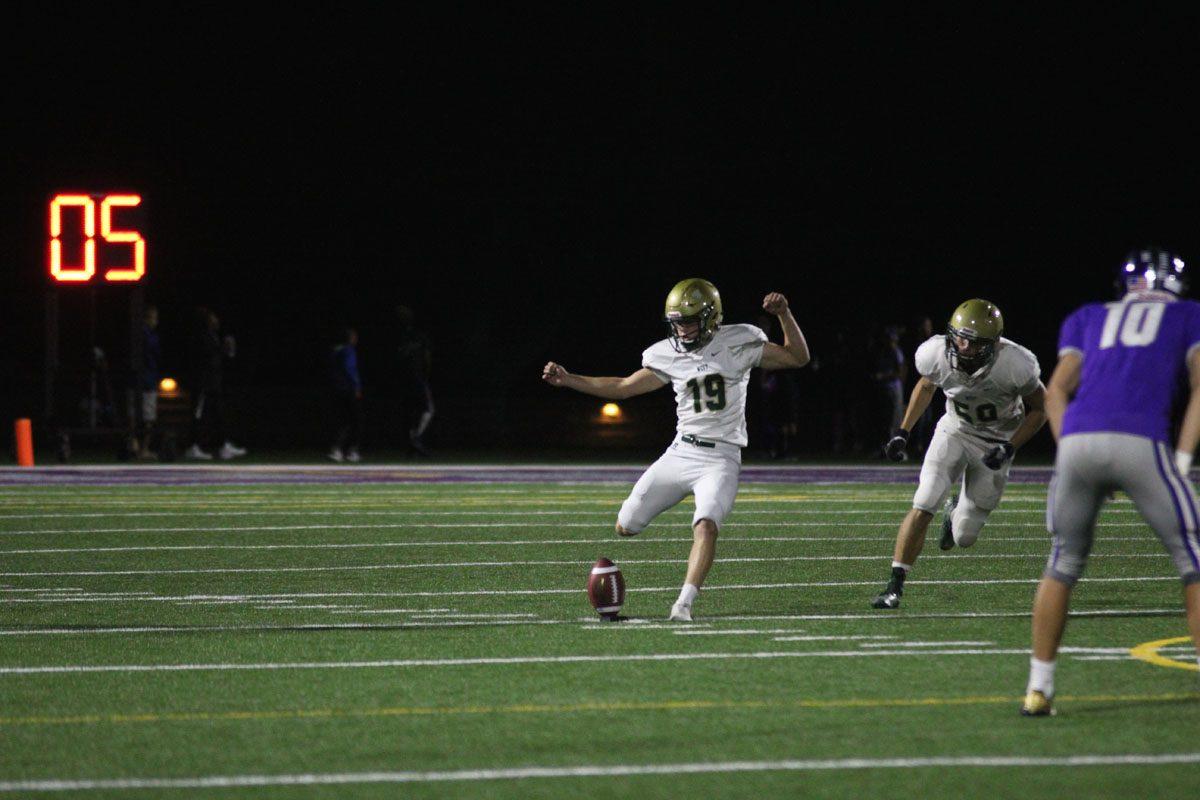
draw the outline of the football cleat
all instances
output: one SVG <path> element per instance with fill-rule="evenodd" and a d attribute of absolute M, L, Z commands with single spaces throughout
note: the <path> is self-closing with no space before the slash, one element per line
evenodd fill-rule
<path fill-rule="evenodd" d="M 672 607 L 669 617 L 669 621 L 682 622 L 692 622 L 691 606 L 680 603 L 675 603 Z"/>
<path fill-rule="evenodd" d="M 880 609 L 897 609 L 900 605 L 900 599 L 903 591 L 889 584 L 885 590 L 873 599 L 871 604 L 873 608 Z"/>
<path fill-rule="evenodd" d="M 941 550 L 946 551 L 952 549 L 955 545 L 955 541 L 952 526 L 952 514 L 957 504 L 958 499 L 957 495 L 947 499 L 943 507 L 942 532 L 939 546 Z"/>
<path fill-rule="evenodd" d="M 343 452 L 340 448 L 334 447 L 326 456 L 331 460 L 339 463 L 345 460 Z"/>
<path fill-rule="evenodd" d="M 244 456 L 248 453 L 246 449 L 235 445 L 228 441 L 221 446 L 218 454 L 220 459 L 227 460 Z"/>
<path fill-rule="evenodd" d="M 1043 692 L 1036 690 L 1030 690 L 1026 695 L 1022 706 L 1019 713 L 1023 716 L 1051 716 L 1055 713 L 1052 707 L 1052 698 L 1047 698 Z"/>
<path fill-rule="evenodd" d="M 412 448 L 419 456 L 427 457 L 431 455 L 430 450 L 424 442 L 422 436 L 413 428 L 409 433 L 409 440 Z"/>
<path fill-rule="evenodd" d="M 186 458 L 197 460 L 212 460 L 212 454 L 201 449 L 199 445 L 193 444 L 184 454 Z"/>

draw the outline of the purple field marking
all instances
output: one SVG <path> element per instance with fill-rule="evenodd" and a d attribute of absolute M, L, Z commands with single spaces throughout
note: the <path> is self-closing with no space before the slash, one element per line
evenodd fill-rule
<path fill-rule="evenodd" d="M 141 466 L 0 468 L 0 486 L 208 485 L 339 484 L 555 483 L 634 483 L 644 470 L 645 466 L 480 466 L 462 465 L 401 467 L 241 466 Z M 916 484 L 919 470 L 914 467 L 854 466 L 744 466 L 740 476 L 743 484 Z M 1046 484 L 1052 473 L 1051 467 L 1014 468 L 1010 474 L 1010 482 L 1020 484 Z"/>

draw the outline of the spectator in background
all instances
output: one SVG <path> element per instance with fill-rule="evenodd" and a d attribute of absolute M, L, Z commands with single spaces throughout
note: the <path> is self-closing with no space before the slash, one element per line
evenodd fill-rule
<path fill-rule="evenodd" d="M 161 344 L 157 329 L 159 321 L 158 309 L 153 305 L 147 305 L 143 311 L 143 323 L 141 333 L 141 357 L 137 377 L 139 397 L 138 409 L 138 454 L 145 458 L 154 458 L 158 448 L 154 429 L 157 418 L 158 387 L 161 373 Z"/>
<path fill-rule="evenodd" d="M 337 429 L 333 446 L 328 456 L 332 461 L 357 463 L 361 460 L 360 451 L 363 415 L 362 410 L 362 385 L 358 364 L 357 350 L 358 334 L 354 328 L 344 328 L 340 343 L 334 347 L 331 356 L 331 381 Z"/>
<path fill-rule="evenodd" d="M 866 393 L 865 380 L 861 366 L 863 357 L 856 339 L 843 330 L 834 332 L 834 343 L 828 358 L 824 361 L 827 378 L 826 392 L 830 402 L 831 420 L 831 444 L 833 452 L 838 455 L 862 451 L 862 417 L 863 397 Z"/>
<path fill-rule="evenodd" d="M 226 436 L 223 374 L 224 360 L 236 356 L 236 343 L 232 336 L 221 337 L 219 316 L 210 309 L 201 306 L 197 311 L 196 325 L 190 343 L 191 354 L 192 428 L 192 444 L 185 454 L 189 459 L 212 460 L 214 449 L 222 460 L 226 460 L 245 455 L 247 451 L 233 444 Z M 207 442 L 209 449 L 203 448 Z"/>
<path fill-rule="evenodd" d="M 904 414 L 903 386 L 907 371 L 904 354 L 899 346 L 899 329 L 892 324 L 881 329 L 870 355 L 875 401 L 875 415 L 871 425 L 878 434 L 875 438 L 879 441 L 886 441 L 890 432 L 899 426 Z M 878 456 L 884 457 L 881 449 Z"/>
<path fill-rule="evenodd" d="M 414 312 L 406 306 L 397 306 L 396 314 L 399 330 L 398 363 L 402 409 L 402 418 L 408 430 L 409 441 L 414 451 L 423 456 L 429 455 L 429 450 L 423 439 L 434 415 L 434 405 L 430 381 L 432 350 L 429 337 L 415 326 Z"/>
<path fill-rule="evenodd" d="M 918 347 L 934 335 L 931 318 L 922 314 L 914 318 L 912 326 L 907 330 L 903 339 L 903 349 L 908 364 L 915 364 L 915 355 Z M 909 446 L 915 450 L 917 457 L 922 457 L 928 448 L 933 436 L 935 419 L 934 405 L 932 402 L 919 416 L 909 437 Z M 914 370 L 907 370 L 908 376 L 904 388 L 904 398 L 909 396 L 921 376 Z"/>

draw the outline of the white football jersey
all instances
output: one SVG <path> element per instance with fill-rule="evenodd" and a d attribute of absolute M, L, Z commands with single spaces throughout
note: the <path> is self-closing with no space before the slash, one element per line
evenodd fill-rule
<path fill-rule="evenodd" d="M 746 394 L 751 369 L 759 365 L 767 335 L 756 326 L 745 324 L 719 326 L 710 343 L 693 352 L 677 352 L 669 339 L 661 340 L 644 351 L 641 363 L 662 380 L 672 384 L 677 396 L 678 434 L 691 434 L 702 440 L 724 442 L 744 447 L 748 444 L 745 416 Z"/>
<path fill-rule="evenodd" d="M 993 363 L 980 374 L 972 376 L 952 367 L 946 352 L 945 335 L 935 335 L 922 344 L 916 352 L 915 363 L 920 374 L 943 390 L 947 398 L 946 413 L 938 425 L 946 431 L 973 434 L 986 439 L 1009 441 L 1025 416 L 1022 397 L 1035 391 L 1040 384 L 1040 367 L 1036 357 L 1030 350 L 1003 337 L 997 342 Z"/>

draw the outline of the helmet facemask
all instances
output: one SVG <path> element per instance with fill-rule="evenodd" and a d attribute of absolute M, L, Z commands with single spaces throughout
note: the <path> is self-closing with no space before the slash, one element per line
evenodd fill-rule
<path fill-rule="evenodd" d="M 991 364 L 995 357 L 996 339 L 978 336 L 973 330 L 948 326 L 945 341 L 947 357 L 952 368 L 973 375 Z M 955 340 L 964 340 L 971 351 L 969 354 L 961 351 Z"/>
<path fill-rule="evenodd" d="M 713 338 L 722 320 L 722 307 L 719 294 L 712 284 L 701 279 L 688 279 L 678 283 L 669 294 L 664 309 L 664 321 L 668 328 L 668 337 L 676 352 L 693 352 L 706 346 Z"/>
<path fill-rule="evenodd" d="M 669 312 L 664 321 L 668 327 L 670 341 L 677 352 L 690 352 L 701 348 L 711 341 L 717 325 L 712 324 L 715 313 L 713 309 L 707 307 L 697 315 L 685 317 L 678 312 Z M 681 328 L 689 328 L 695 324 L 694 332 L 685 333 Z"/>
<path fill-rule="evenodd" d="M 945 341 L 947 358 L 951 367 L 973 377 L 990 366 L 996 357 L 996 346 L 1003 332 L 1003 317 L 994 303 L 976 297 L 957 306 L 948 323 Z"/>

